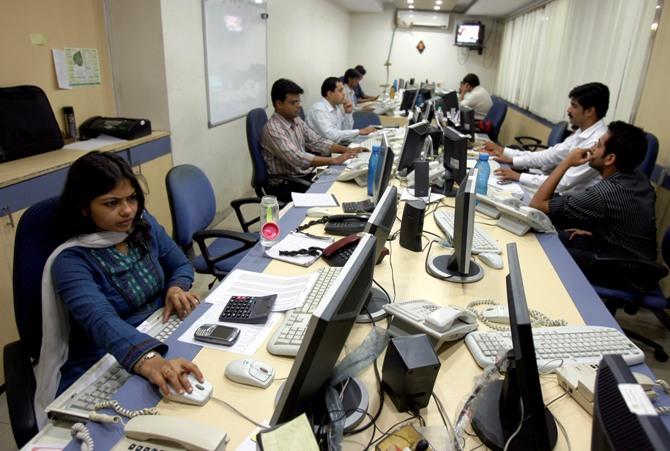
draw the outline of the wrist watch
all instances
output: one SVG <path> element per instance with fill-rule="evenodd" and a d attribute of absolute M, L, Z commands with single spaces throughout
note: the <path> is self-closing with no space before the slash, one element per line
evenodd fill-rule
<path fill-rule="evenodd" d="M 141 368 L 144 364 L 147 361 L 159 355 L 156 351 L 149 351 L 149 352 L 143 355 L 136 364 L 135 372 L 139 374 L 139 372 Z"/>

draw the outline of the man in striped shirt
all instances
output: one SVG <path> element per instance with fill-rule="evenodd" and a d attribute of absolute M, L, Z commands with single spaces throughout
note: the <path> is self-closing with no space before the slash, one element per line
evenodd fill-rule
<path fill-rule="evenodd" d="M 358 147 L 353 149 L 342 146 L 320 136 L 305 123 L 299 116 L 301 105 L 300 95 L 304 92 L 298 85 L 288 79 L 279 79 L 272 86 L 271 97 L 275 111 L 264 127 L 261 140 L 262 151 L 274 193 L 282 200 L 290 199 L 290 192 L 304 192 L 309 187 L 309 183 L 293 182 L 280 176 L 288 176 L 310 182 L 313 176 L 312 168 L 317 166 L 341 164 L 365 149 Z M 341 154 L 336 157 L 330 155 L 335 152 Z"/>
<path fill-rule="evenodd" d="M 637 168 L 645 157 L 647 145 L 645 134 L 642 129 L 620 121 L 609 123 L 608 130 L 591 149 L 573 149 L 548 177 L 531 200 L 530 206 L 547 213 L 558 229 L 562 229 L 559 236 L 575 260 L 589 280 L 604 283 L 613 282 L 614 275 L 610 270 L 603 272 L 594 262 L 596 256 L 634 258 L 656 261 L 655 193 L 646 176 Z M 602 181 L 578 194 L 554 197 L 554 192 L 561 179 L 568 169 L 586 163 L 600 174 Z"/>

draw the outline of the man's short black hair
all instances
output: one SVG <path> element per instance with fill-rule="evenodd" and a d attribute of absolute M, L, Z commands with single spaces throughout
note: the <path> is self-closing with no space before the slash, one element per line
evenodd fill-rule
<path fill-rule="evenodd" d="M 610 137 L 605 143 L 604 156 L 611 154 L 616 155 L 615 165 L 618 170 L 625 173 L 631 173 L 639 166 L 646 156 L 647 146 L 646 134 L 643 129 L 621 121 L 613 121 L 608 126 Z"/>
<path fill-rule="evenodd" d="M 473 88 L 478 86 L 481 84 L 477 75 L 472 73 L 469 73 L 463 78 L 462 83 L 467 83 L 473 87 Z"/>
<path fill-rule="evenodd" d="M 340 80 L 336 77 L 327 77 L 322 84 L 321 89 L 321 96 L 326 97 L 328 92 L 336 90 L 337 86 L 336 86 L 339 81 L 340 83 Z"/>
<path fill-rule="evenodd" d="M 363 77 L 366 73 L 366 72 L 365 68 L 361 65 L 357 65 L 356 67 L 355 65 L 355 70 L 357 70 Z"/>
<path fill-rule="evenodd" d="M 362 77 L 361 73 L 355 69 L 353 68 L 349 68 L 345 73 L 343 78 L 344 82 L 344 83 L 348 83 L 350 79 L 354 78 L 355 79 L 361 79 Z"/>
<path fill-rule="evenodd" d="M 300 95 L 304 93 L 303 89 L 298 85 L 290 80 L 286 79 L 280 78 L 273 83 L 271 90 L 271 98 L 273 107 L 277 101 L 282 101 L 286 100 L 287 93 L 288 94 Z"/>
<path fill-rule="evenodd" d="M 607 86 L 598 82 L 593 82 L 578 86 L 572 89 L 569 94 L 569 98 L 576 100 L 581 106 L 584 109 L 595 107 L 597 118 L 601 119 L 605 116 L 608 110 L 610 93 Z"/>

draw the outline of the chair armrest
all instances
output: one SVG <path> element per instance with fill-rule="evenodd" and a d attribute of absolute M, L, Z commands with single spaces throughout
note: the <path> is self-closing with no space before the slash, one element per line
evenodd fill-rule
<path fill-rule="evenodd" d="M 33 402 L 36 385 L 31 361 L 20 340 L 5 345 L 3 352 L 5 384 L 7 399 L 7 403 L 13 434 L 18 447 L 22 448 L 38 431 Z"/>
<path fill-rule="evenodd" d="M 537 138 L 529 136 L 517 136 L 514 138 L 520 145 L 531 144 L 540 144 L 541 140 Z M 523 142 L 525 141 L 530 141 L 528 142 Z"/>
<path fill-rule="evenodd" d="M 311 183 L 307 181 L 300 178 L 290 176 L 280 175 L 271 175 L 270 178 L 283 180 L 292 182 L 303 185 L 307 187 L 311 187 Z"/>
<path fill-rule="evenodd" d="M 611 280 L 616 281 L 616 285 L 623 286 L 640 293 L 646 292 L 654 288 L 659 281 L 669 273 L 668 268 L 658 263 L 636 258 L 614 257 L 610 257 L 594 256 L 593 268 L 598 270 L 598 272 L 611 274 Z"/>
<path fill-rule="evenodd" d="M 241 232 L 214 229 L 196 232 L 193 236 L 193 240 L 198 244 L 201 254 L 214 274 L 214 266 L 217 262 L 229 258 L 254 246 L 259 240 L 255 238 L 249 238 L 248 234 Z M 211 256 L 205 240 L 223 238 L 240 242 L 240 246 L 230 251 L 217 256 Z"/>
<path fill-rule="evenodd" d="M 262 198 L 256 197 L 252 198 L 242 198 L 231 201 L 231 205 L 234 210 L 241 227 L 244 232 L 249 232 L 249 226 L 254 224 L 260 221 L 260 215 L 250 220 L 246 221 L 242 212 L 242 206 L 250 204 L 260 204 Z"/>

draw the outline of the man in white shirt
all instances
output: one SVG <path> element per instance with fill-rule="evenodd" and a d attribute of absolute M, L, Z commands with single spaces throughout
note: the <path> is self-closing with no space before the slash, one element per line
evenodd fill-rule
<path fill-rule="evenodd" d="M 336 142 L 350 141 L 360 135 L 364 136 L 373 132 L 376 128 L 370 127 L 359 129 L 353 129 L 354 120 L 352 112 L 354 107 L 345 97 L 344 87 L 342 82 L 335 77 L 328 77 L 323 82 L 321 88 L 322 98 L 312 106 L 307 116 L 307 122 L 310 127 L 323 137 Z"/>
<path fill-rule="evenodd" d="M 470 73 L 465 76 L 461 82 L 459 96 L 460 105 L 469 107 L 475 111 L 475 120 L 482 120 L 490 110 L 493 104 L 490 94 L 481 86 L 477 75 Z"/>
<path fill-rule="evenodd" d="M 548 174 L 575 148 L 589 149 L 596 145 L 601 136 L 607 132 L 607 127 L 603 120 L 608 110 L 609 98 L 609 88 L 602 83 L 594 82 L 575 87 L 569 94 L 570 101 L 567 112 L 570 123 L 578 129 L 561 143 L 544 150 L 532 152 L 502 147 L 492 142 L 486 142 L 485 147 L 487 152 L 495 156 L 497 161 L 510 164 L 517 168 L 536 168 L 543 172 L 542 174 L 520 173 L 510 168 L 499 168 L 495 173 L 500 179 L 516 181 L 534 191 L 548 178 Z M 556 189 L 559 194 L 578 194 L 602 180 L 598 172 L 585 163 L 581 165 L 572 167 L 565 172 Z"/>

